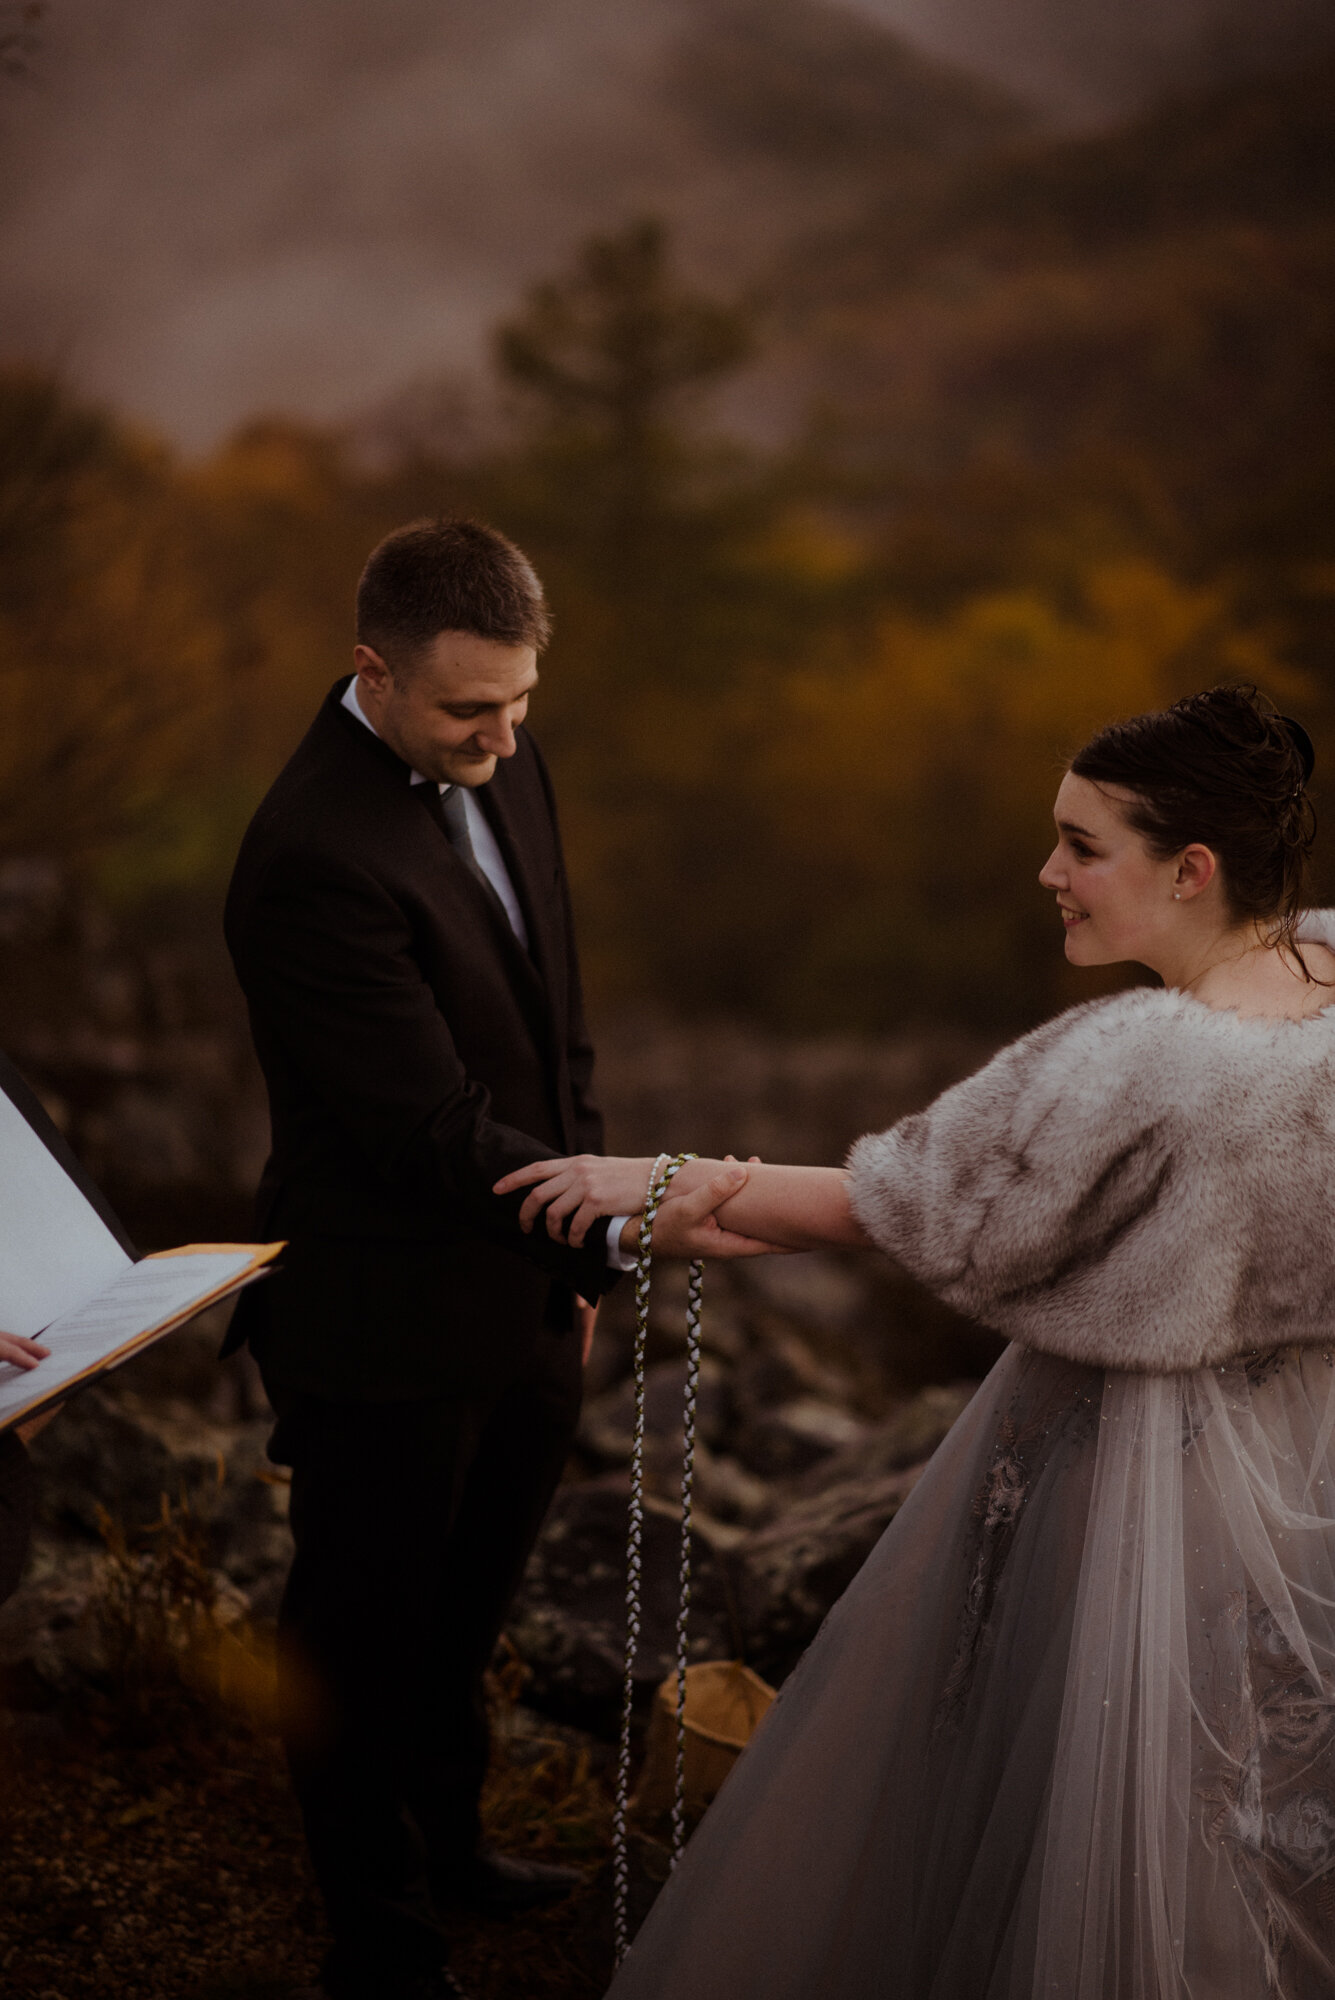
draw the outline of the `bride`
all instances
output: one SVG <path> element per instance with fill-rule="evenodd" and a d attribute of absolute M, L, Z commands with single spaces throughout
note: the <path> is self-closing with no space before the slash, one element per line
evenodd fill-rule
<path fill-rule="evenodd" d="M 1039 880 L 1055 897 L 1072 964 L 1139 963 L 1164 982 L 1075 1007 L 1022 1039 L 920 1114 L 858 1142 L 844 1171 L 703 1162 L 683 1170 L 655 1222 L 654 1250 L 682 1256 L 870 1242 L 1011 1343 L 817 1637 L 704 1821 L 613 1983 L 613 2000 L 1330 2000 L 1335 1969 L 1335 919 L 1299 916 L 1310 835 L 1311 742 L 1252 691 L 1225 687 L 1103 730 L 1075 757 L 1056 796 L 1056 844 Z M 524 1220 L 581 1238 L 591 1218 L 640 1206 L 651 1162 L 584 1159 L 540 1163 L 500 1184 L 527 1187 Z"/>

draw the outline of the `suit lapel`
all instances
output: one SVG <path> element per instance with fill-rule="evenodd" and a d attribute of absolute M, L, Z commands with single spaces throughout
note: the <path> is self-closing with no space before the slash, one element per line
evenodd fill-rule
<path fill-rule="evenodd" d="M 480 884 L 450 843 L 443 822 L 425 800 L 415 797 L 409 767 L 392 749 L 341 706 L 346 677 L 331 690 L 323 712 L 345 740 L 378 761 L 409 810 L 433 826 L 441 849 L 441 865 L 451 872 L 460 892 L 488 930 L 511 973 L 513 985 L 540 1044 L 559 1054 L 566 1036 L 564 966 L 552 930 L 557 920 L 552 881 L 543 876 L 529 813 L 512 763 L 501 764 L 490 782 L 473 792 L 498 842 L 525 919 L 530 948 L 527 952 L 514 932 L 498 898 Z M 557 1071 L 564 1082 L 564 1064 L 558 1061 Z M 569 1089 L 567 1081 L 562 1096 L 562 1112 Z"/>
<path fill-rule="evenodd" d="M 560 928 L 561 912 L 555 876 L 555 858 L 539 827 L 534 827 L 520 773 L 510 763 L 500 767 L 491 781 L 475 793 L 499 846 L 522 909 L 529 937 L 531 957 L 546 1001 L 546 1025 L 562 1124 L 569 1146 L 576 1128 L 574 1105 L 564 1053 L 568 1032 L 568 982 Z M 549 855 L 545 871 L 543 865 L 544 851 Z"/>

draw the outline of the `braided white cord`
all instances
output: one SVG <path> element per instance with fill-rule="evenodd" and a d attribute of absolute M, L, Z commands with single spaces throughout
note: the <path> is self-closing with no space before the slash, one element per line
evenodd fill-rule
<path fill-rule="evenodd" d="M 690 1265 L 687 1305 L 687 1354 L 683 1418 L 683 1463 L 681 1489 L 680 1589 L 676 1641 L 676 1736 L 674 1792 L 672 1812 L 672 1869 L 676 1868 L 685 1844 L 685 1719 L 688 1652 L 688 1618 L 691 1589 L 691 1517 L 701 1333 L 701 1314 L 704 1262 L 697 1260 Z"/>
<path fill-rule="evenodd" d="M 627 1548 L 626 1631 L 621 1725 L 613 1822 L 613 1910 L 615 1961 L 619 1966 L 629 1947 L 628 1922 L 629 1882 L 628 1818 L 631 1770 L 631 1738 L 634 1692 L 634 1667 L 641 1630 L 645 1387 L 653 1219 L 669 1182 L 684 1163 L 684 1156 L 674 1161 L 660 1153 L 651 1171 L 638 1237 L 635 1276 L 636 1327 L 633 1360 L 634 1399 Z"/>

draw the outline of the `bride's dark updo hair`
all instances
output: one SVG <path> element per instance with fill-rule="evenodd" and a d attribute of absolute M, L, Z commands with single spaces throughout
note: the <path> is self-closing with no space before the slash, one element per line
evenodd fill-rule
<path fill-rule="evenodd" d="M 1308 972 L 1295 936 L 1304 902 L 1307 864 L 1315 834 L 1315 816 L 1305 789 L 1315 760 L 1311 742 L 1300 725 L 1281 715 L 1254 686 L 1219 686 L 1173 703 L 1170 707 L 1112 724 L 1100 732 L 1070 761 L 1070 772 L 1095 783 L 1117 786 L 1135 795 L 1123 814 L 1158 858 L 1167 859 L 1191 844 L 1203 844 L 1218 856 L 1229 906 L 1237 920 L 1253 919 L 1265 930 L 1267 944 L 1286 950 Z"/>

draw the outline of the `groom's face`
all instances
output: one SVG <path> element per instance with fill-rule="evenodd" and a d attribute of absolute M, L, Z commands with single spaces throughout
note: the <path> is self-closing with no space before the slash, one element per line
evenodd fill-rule
<path fill-rule="evenodd" d="M 364 713 L 391 748 L 416 770 L 436 782 L 478 787 L 492 778 L 498 760 L 515 754 L 515 731 L 526 715 L 529 695 L 538 680 L 536 653 L 532 646 L 506 644 L 467 633 L 446 631 L 418 650 L 412 659 L 392 668 L 374 649 L 358 645 L 354 657 L 358 672 L 358 698 Z"/>

